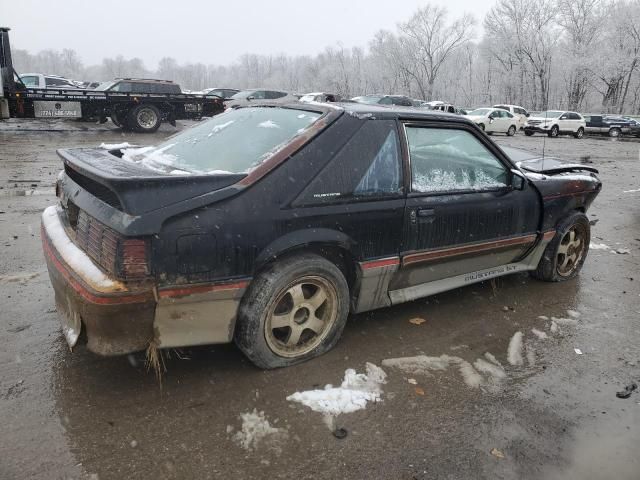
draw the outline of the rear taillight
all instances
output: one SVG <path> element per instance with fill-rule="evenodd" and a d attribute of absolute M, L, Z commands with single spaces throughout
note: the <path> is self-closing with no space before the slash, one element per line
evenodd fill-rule
<path fill-rule="evenodd" d="M 147 240 L 141 239 L 122 239 L 120 242 L 120 273 L 122 278 L 127 279 L 140 279 L 146 277 L 150 274 L 148 255 L 149 246 Z"/>

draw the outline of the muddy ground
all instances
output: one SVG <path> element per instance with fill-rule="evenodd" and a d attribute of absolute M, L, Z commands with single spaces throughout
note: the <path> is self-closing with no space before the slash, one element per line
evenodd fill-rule
<path fill-rule="evenodd" d="M 640 383 L 640 142 L 592 138 L 495 137 L 499 143 L 527 148 L 574 161 L 588 161 L 600 169 L 604 187 L 589 213 L 595 223 L 591 240 L 602 247 L 591 252 L 578 279 L 562 284 L 542 284 L 521 273 L 380 311 L 351 317 L 341 340 L 331 353 L 300 366 L 274 371 L 261 371 L 251 365 L 232 344 L 170 352 L 161 390 L 153 374 L 145 370 L 143 356 L 101 358 L 80 348 L 70 353 L 61 334 L 39 239 L 39 214 L 54 201 L 53 184 L 60 165 L 55 148 L 117 142 L 150 143 L 174 132 L 169 126 L 152 136 L 124 134 L 108 124 L 99 126 L 68 122 L 0 121 L 0 479 L 242 478 L 501 479 L 640 479 L 640 392 L 623 401 L 615 393 L 633 381 Z M 285 399 L 290 393 L 340 383 L 348 367 L 363 373 L 367 361 L 380 366 L 384 359 L 418 355 L 453 355 L 472 362 L 490 351 L 504 367 L 506 378 L 473 388 L 467 385 L 457 368 L 411 374 L 383 366 L 388 376 L 380 401 L 336 420 L 349 434 L 341 440 L 333 436 L 319 414 Z M 242 427 L 241 414 L 261 410 L 276 432 L 243 447 L 235 436 Z M 509 342 L 517 331 L 523 333 L 525 358 L 523 366 L 510 366 L 507 356 Z M 556 333 L 551 331 L 551 321 L 538 316 L 563 318 Z M 532 334 L 534 328 L 547 334 L 546 340 Z M 427 320 L 419 326 L 408 321 L 416 317 Z M 579 319 L 571 318 L 567 310 L 579 311 Z"/>

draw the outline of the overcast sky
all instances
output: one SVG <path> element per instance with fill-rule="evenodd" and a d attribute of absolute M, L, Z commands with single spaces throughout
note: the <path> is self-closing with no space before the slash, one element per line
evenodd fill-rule
<path fill-rule="evenodd" d="M 324 0 L 320 1 L 282 0 L 236 0 L 232 1 L 198 0 L 117 0 L 95 1 L 65 0 L 53 1 L 17 0 L 0 0 L 0 22 L 11 29 L 12 48 L 28 49 L 32 53 L 42 50 L 70 48 L 76 50 L 86 65 L 98 63 L 104 58 L 121 54 L 127 58 L 140 57 L 148 68 L 155 68 L 159 59 L 165 56 L 173 57 L 181 63 L 229 64 L 245 53 L 317 54 L 327 46 L 341 42 L 345 47 L 366 46 L 377 30 L 393 29 L 397 23 L 408 19 L 415 10 L 429 2 L 414 0 Z M 483 17 L 492 5 L 493 1 L 463 0 L 450 0 L 439 3 L 447 6 L 451 18 L 466 12 L 474 14 L 480 26 Z"/>

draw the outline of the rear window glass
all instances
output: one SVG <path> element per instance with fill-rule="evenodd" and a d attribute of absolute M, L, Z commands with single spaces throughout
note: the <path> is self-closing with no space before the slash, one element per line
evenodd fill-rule
<path fill-rule="evenodd" d="M 253 107 L 230 110 L 196 126 L 174 136 L 157 146 L 123 150 L 123 159 L 136 162 L 154 170 L 176 174 L 198 173 L 203 174 L 231 174 L 248 173 L 283 147 L 317 120 L 321 113 L 291 109 L 267 107 Z"/>

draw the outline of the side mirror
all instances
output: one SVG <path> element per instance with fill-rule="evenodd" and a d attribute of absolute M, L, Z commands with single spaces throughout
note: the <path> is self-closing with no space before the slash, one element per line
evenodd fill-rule
<path fill-rule="evenodd" d="M 511 170 L 512 177 L 511 181 L 512 187 L 516 190 L 524 190 L 525 186 L 527 182 L 525 175 L 520 171 L 516 169 Z"/>
<path fill-rule="evenodd" d="M 248 96 L 247 99 L 249 101 L 254 100 L 255 98 L 255 96 Z"/>
<path fill-rule="evenodd" d="M 530 117 L 530 113 L 526 113 L 525 115 L 527 118 Z"/>

